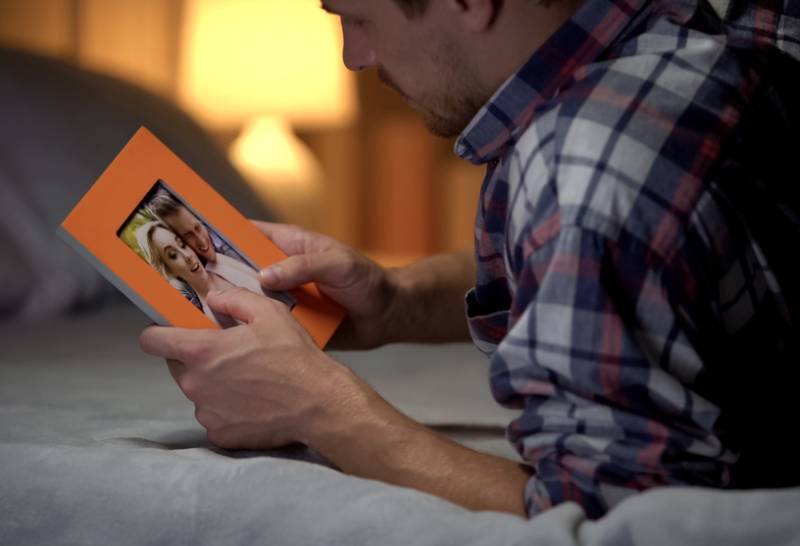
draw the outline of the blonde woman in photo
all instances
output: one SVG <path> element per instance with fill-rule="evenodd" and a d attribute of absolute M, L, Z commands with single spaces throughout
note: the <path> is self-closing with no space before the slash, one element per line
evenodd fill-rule
<path fill-rule="evenodd" d="M 192 249 L 207 271 L 214 273 L 236 285 L 258 293 L 263 293 L 272 298 L 281 301 L 291 308 L 295 305 L 295 300 L 290 294 L 283 292 L 264 291 L 261 287 L 256 270 L 248 264 L 234 248 L 215 232 L 207 227 L 204 222 L 164 188 L 159 188 L 143 209 L 179 236 L 186 245 Z"/>
<path fill-rule="evenodd" d="M 264 294 L 255 272 L 242 263 L 240 267 L 229 267 L 220 272 L 211 271 L 203 265 L 195 252 L 178 235 L 162 222 L 152 221 L 143 225 L 136 230 L 136 239 L 148 263 L 169 281 L 176 279 L 182 281 L 194 291 L 199 299 L 203 313 L 219 325 L 225 319 L 214 313 L 207 303 L 207 294 L 213 290 L 219 291 L 234 287 L 242 287 L 258 294 Z"/>

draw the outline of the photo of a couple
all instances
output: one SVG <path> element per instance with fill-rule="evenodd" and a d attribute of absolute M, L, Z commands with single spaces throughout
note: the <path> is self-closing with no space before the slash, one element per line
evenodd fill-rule
<path fill-rule="evenodd" d="M 164 180 L 159 180 L 118 233 L 119 238 L 143 259 L 200 311 L 222 328 L 237 324 L 229 317 L 216 313 L 207 303 L 207 296 L 211 291 L 239 287 L 280 300 L 292 309 L 296 301 L 290 294 L 283 292 L 271 292 L 263 290 L 258 279 L 257 270 L 240 255 L 230 244 L 211 228 L 167 188 Z"/>

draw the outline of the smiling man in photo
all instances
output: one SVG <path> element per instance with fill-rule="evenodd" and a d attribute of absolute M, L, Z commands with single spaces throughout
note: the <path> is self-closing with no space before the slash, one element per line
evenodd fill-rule
<path fill-rule="evenodd" d="M 159 188 L 148 202 L 147 209 L 152 216 L 162 221 L 181 237 L 183 241 L 193 249 L 196 254 L 202 258 L 205 262 L 216 263 L 218 253 L 237 260 L 242 261 L 241 257 L 224 241 L 217 235 L 212 233 L 203 222 L 164 188 Z"/>
<path fill-rule="evenodd" d="M 285 292 L 270 291 L 261 286 L 255 269 L 219 235 L 207 227 L 205 223 L 163 187 L 159 187 L 149 200 L 145 208 L 149 214 L 163 222 L 200 258 L 205 271 L 225 279 L 235 286 L 245 288 L 254 293 L 263 294 L 280 301 L 291 308 L 296 303 L 294 297 Z M 194 296 L 197 291 L 185 290 L 185 294 L 196 306 L 199 302 Z M 214 319 L 219 321 L 220 317 Z"/>

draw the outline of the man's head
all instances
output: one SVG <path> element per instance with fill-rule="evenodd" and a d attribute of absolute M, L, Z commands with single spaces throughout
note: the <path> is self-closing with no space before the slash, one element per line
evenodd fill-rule
<path fill-rule="evenodd" d="M 540 45 L 575 11 L 582 0 L 561 0 L 550 5 L 535 0 L 356 0 L 322 0 L 322 8 L 340 17 L 344 36 L 343 59 L 350 70 L 376 69 L 381 79 L 400 94 L 421 115 L 431 131 L 442 136 L 454 136 L 461 132 L 502 83 L 517 70 Z"/>
<path fill-rule="evenodd" d="M 183 239 L 186 244 L 194 250 L 197 255 L 212 263 L 216 262 L 216 252 L 208 230 L 202 222 L 182 204 L 165 191 L 159 190 L 149 202 L 147 208 L 155 217 L 166 224 Z"/>
<path fill-rule="evenodd" d="M 430 0 L 394 0 L 398 5 L 406 14 L 407 16 L 411 17 L 423 14 L 428 6 Z"/>

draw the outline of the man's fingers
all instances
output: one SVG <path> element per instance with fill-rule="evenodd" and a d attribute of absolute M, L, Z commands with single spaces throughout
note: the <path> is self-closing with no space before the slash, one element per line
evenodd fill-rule
<path fill-rule="evenodd" d="M 185 363 L 193 363 L 203 358 L 214 347 L 215 337 L 220 333 L 212 330 L 199 330 L 154 326 L 150 326 L 140 334 L 139 341 L 141 349 L 146 353 L 169 360 L 175 360 Z"/>
<path fill-rule="evenodd" d="M 170 373 L 172 377 L 176 383 L 180 383 L 180 379 L 186 369 L 185 365 L 177 360 L 167 359 L 167 365 Z"/>
<path fill-rule="evenodd" d="M 211 308 L 216 312 L 227 315 L 241 322 L 248 323 L 252 323 L 265 307 L 271 305 L 269 299 L 242 288 L 235 288 L 218 292 L 211 292 L 208 296 L 208 302 Z"/>
<path fill-rule="evenodd" d="M 261 271 L 259 275 L 263 287 L 272 290 L 290 290 L 309 282 L 319 282 L 325 284 L 335 284 L 335 279 L 341 276 L 338 266 L 342 265 L 342 258 L 339 253 L 331 252 L 324 252 L 316 254 L 303 254 L 290 257 Z"/>
<path fill-rule="evenodd" d="M 252 220 L 255 226 L 286 254 L 291 255 L 302 254 L 306 252 L 309 234 L 299 227 L 293 225 Z"/>
<path fill-rule="evenodd" d="M 150 326 L 141 333 L 139 339 L 140 347 L 145 353 L 167 359 L 179 359 L 178 351 L 179 352 L 175 329 L 166 327 L 154 326 Z"/>

